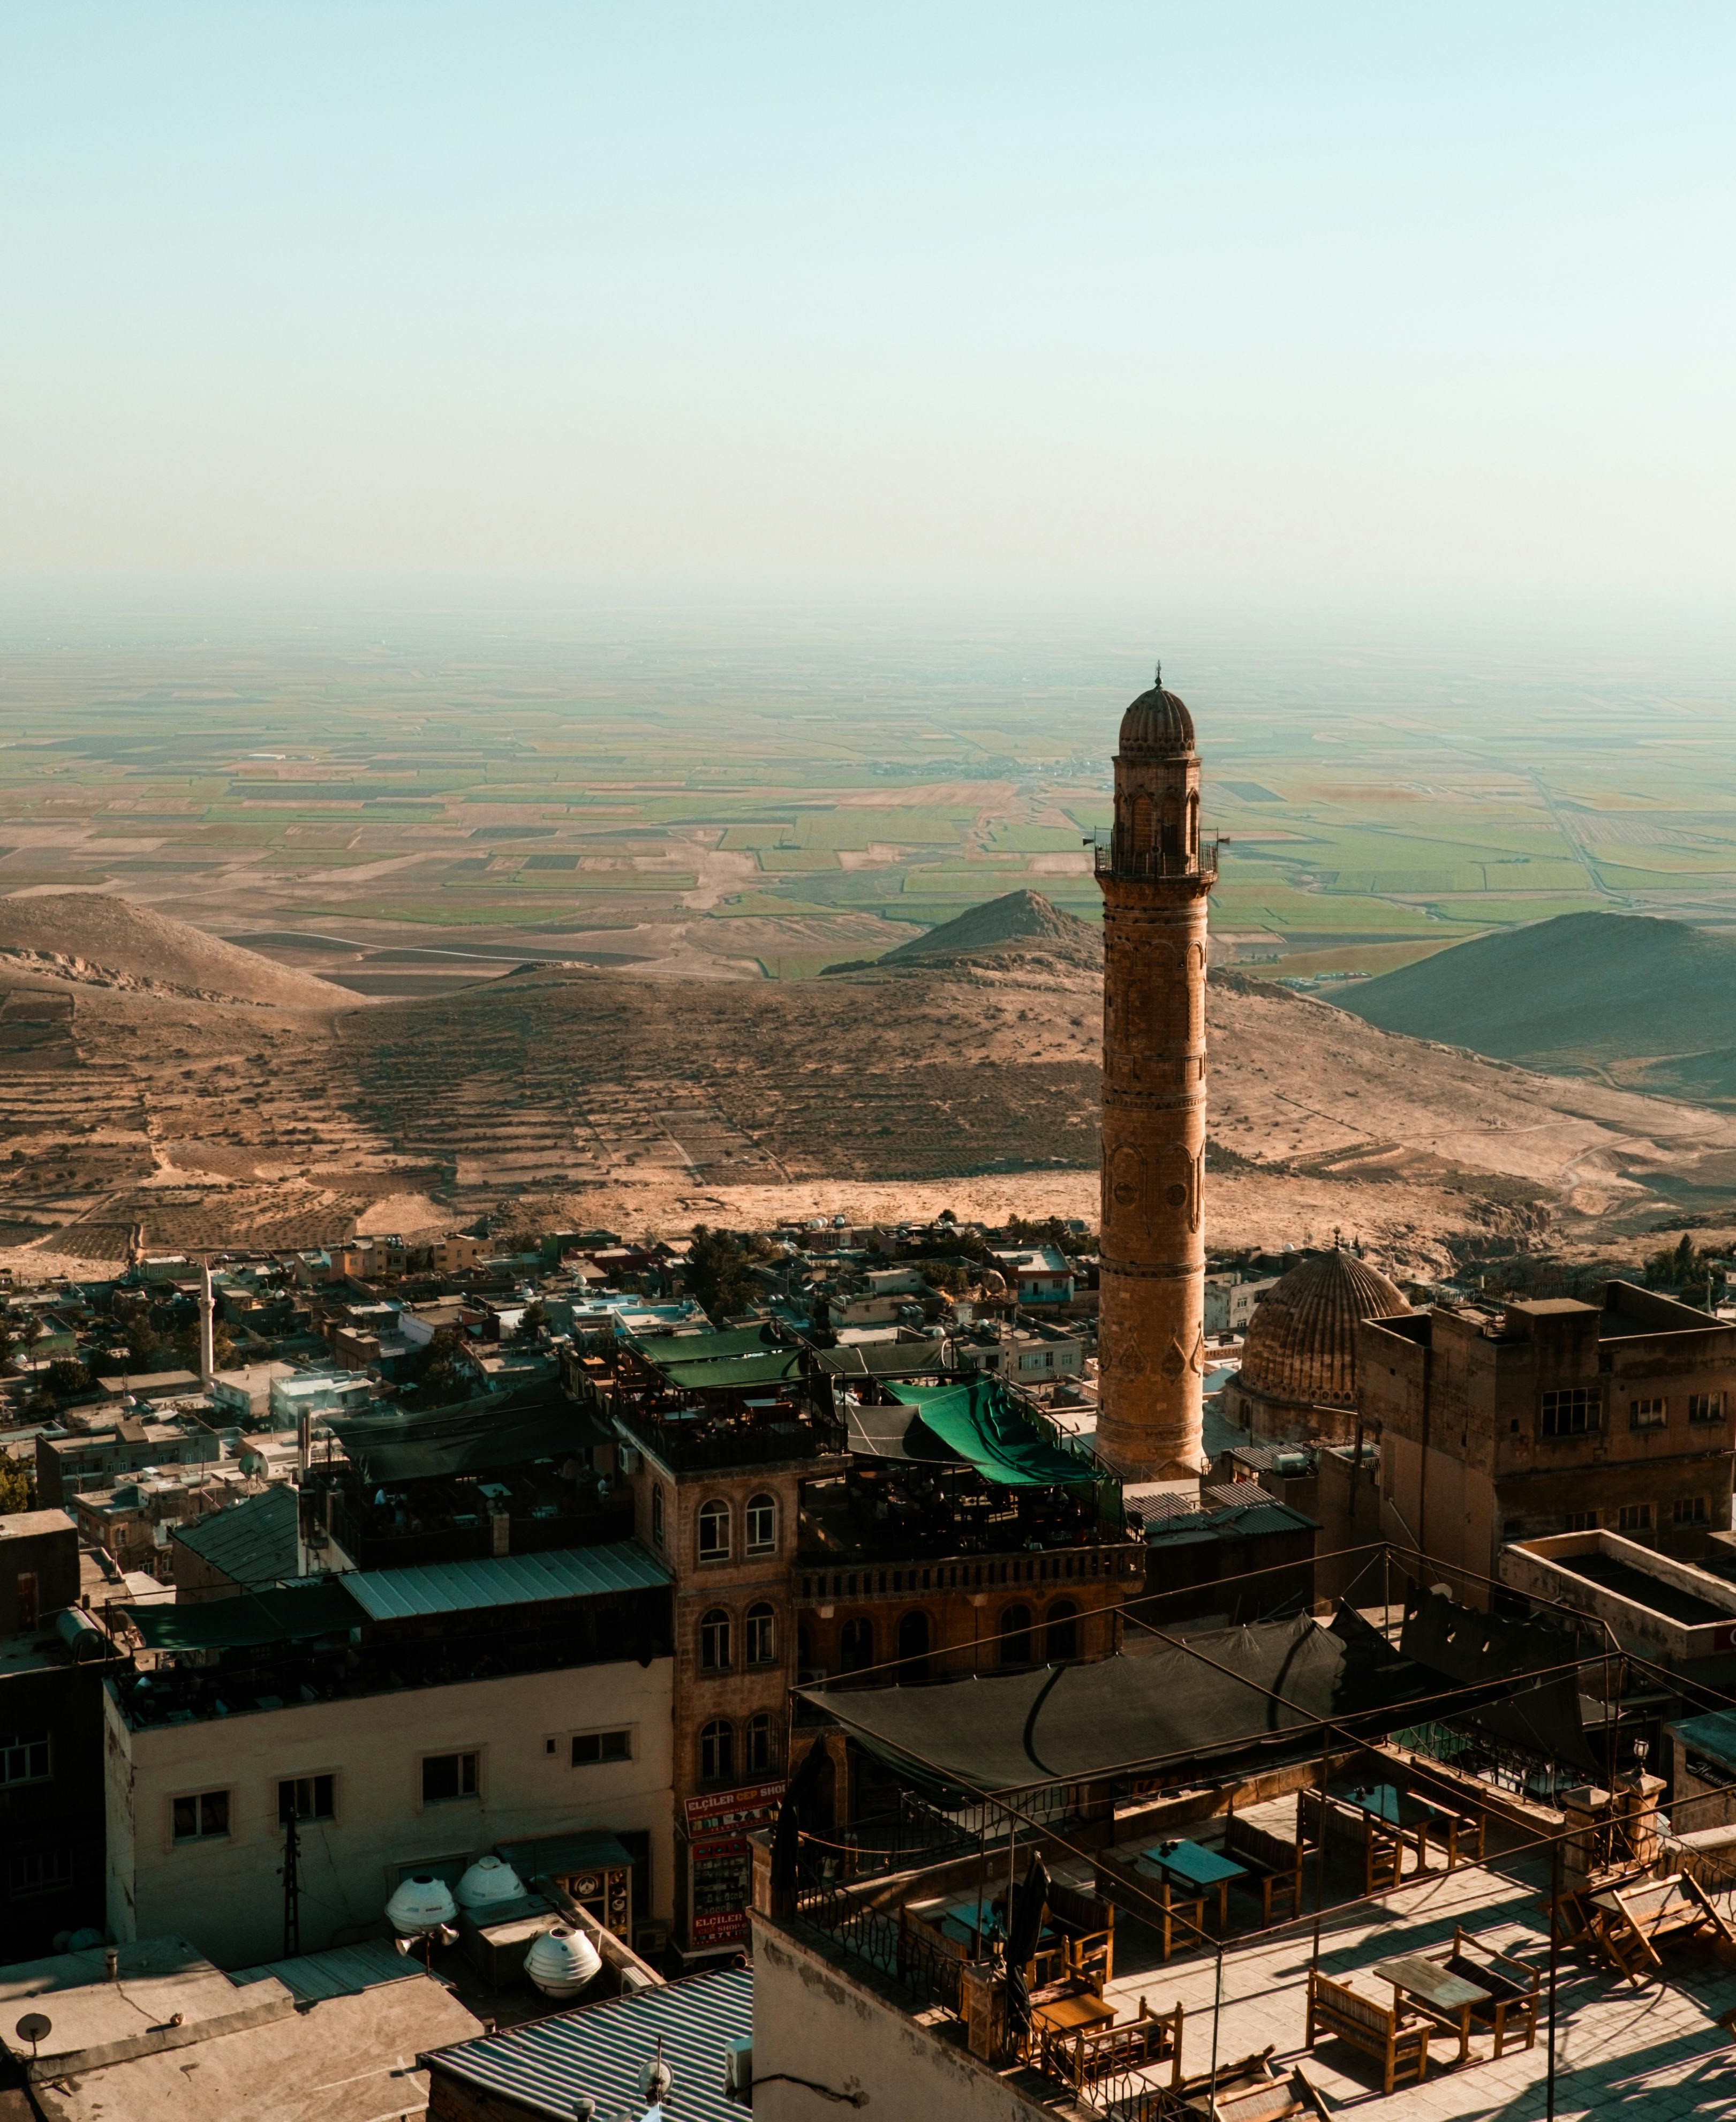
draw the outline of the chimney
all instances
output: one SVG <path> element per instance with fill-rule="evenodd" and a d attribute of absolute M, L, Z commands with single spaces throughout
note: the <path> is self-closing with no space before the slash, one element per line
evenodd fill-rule
<path fill-rule="evenodd" d="M 495 1557 L 506 1556 L 510 1552 L 510 1509 L 506 1507 L 497 1507 L 491 1510 L 492 1551 Z"/>
<path fill-rule="evenodd" d="M 118 1982 L 119 1978 L 118 1947 L 112 1946 L 104 1947 L 104 1979 L 105 1982 Z"/>

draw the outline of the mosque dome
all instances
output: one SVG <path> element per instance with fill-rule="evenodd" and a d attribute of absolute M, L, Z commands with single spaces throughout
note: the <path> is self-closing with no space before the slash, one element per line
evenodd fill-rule
<path fill-rule="evenodd" d="M 1119 729 L 1118 751 L 1122 759 L 1169 759 L 1190 757 L 1195 750 L 1195 733 L 1190 713 L 1179 697 L 1162 687 L 1160 665 L 1155 684 L 1127 708 Z"/>
<path fill-rule="evenodd" d="M 1356 1386 L 1355 1328 L 1359 1320 L 1407 1312 L 1411 1308 L 1394 1283 L 1354 1255 L 1336 1249 L 1303 1262 L 1288 1273 L 1259 1302 L 1246 1331 L 1241 1369 L 1225 1395 L 1225 1414 L 1259 1436 L 1290 1438 L 1330 1433 L 1335 1425 L 1318 1413 L 1322 1409 L 1355 1409 Z"/>

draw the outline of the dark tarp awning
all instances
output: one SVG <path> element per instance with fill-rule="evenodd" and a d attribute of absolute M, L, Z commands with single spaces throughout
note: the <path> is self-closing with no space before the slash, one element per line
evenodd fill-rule
<path fill-rule="evenodd" d="M 1350 1717 L 1368 1719 L 1370 1731 L 1402 1724 L 1416 1679 L 1390 1662 L 1377 1668 L 1331 1629 L 1304 1618 L 1190 1635 L 1188 1649 L 1155 1640 L 1143 1654 L 950 1683 L 867 1690 L 817 1685 L 797 1690 L 918 1783 L 1000 1792 L 1141 1772 L 1135 1764 L 1190 1763 L 1279 1745 L 1285 1758 L 1304 1756 L 1318 1720 Z"/>
<path fill-rule="evenodd" d="M 394 1406 L 352 1416 L 329 1417 L 329 1426 L 366 1483 L 390 1483 L 503 1469 L 535 1460 L 585 1456 L 609 1434 L 591 1414 L 563 1397 L 557 1387 L 540 1383 L 506 1393 L 480 1395 L 450 1408 L 413 1409 Z"/>
<path fill-rule="evenodd" d="M 922 1427 L 949 1451 L 973 1463 L 987 1482 L 1008 1487 L 1052 1487 L 1093 1484 L 1104 1478 L 1103 1470 L 1084 1451 L 1072 1449 L 1048 1435 L 1027 1416 L 1000 1381 L 979 1374 L 956 1385 L 930 1386 L 900 1384 L 888 1387 L 898 1401 L 917 1408 Z"/>
<path fill-rule="evenodd" d="M 791 1344 L 782 1339 L 774 1325 L 769 1325 L 702 1332 L 664 1334 L 626 1334 L 626 1338 L 637 1353 L 660 1367 L 760 1353 L 777 1348 L 789 1349 Z"/>
<path fill-rule="evenodd" d="M 1465 1686 L 1485 1686 L 1504 1680 L 1517 1682 L 1496 1701 L 1455 1716 L 1453 1720 L 1542 1759 L 1591 1774 L 1598 1769 L 1585 1738 L 1578 1680 L 1572 1670 L 1542 1680 L 1524 1680 L 1523 1676 L 1573 1665 L 1584 1655 L 1577 1632 L 1540 1620 L 1506 1618 L 1460 1606 L 1442 1592 L 1420 1592 L 1413 1585 L 1407 1593 L 1401 1641 L 1402 1653 L 1431 1671 Z"/>
<path fill-rule="evenodd" d="M 324 1577 L 310 1585 L 207 1601 L 191 1605 L 125 1606 L 121 1610 L 138 1631 L 147 1649 L 170 1652 L 214 1651 L 309 1640 L 361 1627 L 368 1618 L 337 1577 Z"/>
<path fill-rule="evenodd" d="M 819 1351 L 818 1362 L 822 1373 L 845 1377 L 913 1379 L 939 1376 L 945 1369 L 946 1344 L 938 1338 L 845 1344 Z"/>
<path fill-rule="evenodd" d="M 656 1360 L 670 1385 L 679 1391 L 741 1391 L 761 1389 L 800 1379 L 804 1374 L 805 1351 L 780 1347 L 758 1353 L 712 1359 L 677 1362 L 660 1357 Z"/>
<path fill-rule="evenodd" d="M 923 1423 L 916 1406 L 894 1403 L 866 1405 L 849 1405 L 846 1407 L 850 1450 L 859 1456 L 959 1466 L 970 1463 L 943 1444 Z"/>

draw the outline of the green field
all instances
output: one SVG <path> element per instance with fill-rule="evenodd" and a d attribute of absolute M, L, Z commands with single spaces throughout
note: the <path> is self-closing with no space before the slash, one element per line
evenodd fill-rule
<path fill-rule="evenodd" d="M 354 929 L 371 947 L 430 927 L 570 938 L 631 930 L 646 955 L 678 923 L 684 946 L 790 978 L 878 950 L 1021 885 L 1090 918 L 1100 907 L 1082 837 L 1108 827 L 1110 755 L 1134 666 L 1087 638 L 978 629 L 909 635 L 668 611 L 634 619 L 562 611 L 541 631 L 429 619 L 344 643 L 314 638 L 305 626 L 163 629 L 118 647 L 94 621 L 90 637 L 13 647 L 0 694 L 0 890 L 107 886 L 223 933 Z M 1205 766 L 1206 822 L 1226 837 L 1211 919 L 1223 954 L 1309 971 L 1373 971 L 1472 935 L 1597 909 L 1736 923 L 1736 776 L 1723 670 L 1646 675 L 1473 652 L 1455 661 L 1354 647 L 1298 652 L 1237 647 L 1189 658 L 1174 674 L 1195 713 Z"/>

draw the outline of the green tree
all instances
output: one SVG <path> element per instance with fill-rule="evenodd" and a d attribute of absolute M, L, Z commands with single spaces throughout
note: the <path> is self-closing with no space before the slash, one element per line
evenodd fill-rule
<path fill-rule="evenodd" d="M 89 1373 L 82 1362 L 71 1358 L 61 1357 L 52 1360 L 42 1378 L 41 1387 L 44 1396 L 60 1404 L 86 1391 L 90 1384 Z"/>
<path fill-rule="evenodd" d="M 29 1467 L 7 1456 L 0 1456 L 0 1516 L 20 1513 L 34 1507 L 34 1484 L 32 1472 Z"/>
<path fill-rule="evenodd" d="M 694 1226 L 686 1277 L 689 1291 L 713 1320 L 744 1311 L 757 1295 L 758 1286 L 750 1271 L 749 1250 L 729 1232 L 709 1229 L 702 1224 Z"/>
<path fill-rule="evenodd" d="M 474 1388 L 474 1375 L 464 1356 L 464 1344 L 455 1330 L 443 1327 L 436 1332 L 415 1390 L 416 1403 L 427 1406 L 446 1405 L 469 1398 Z"/>

